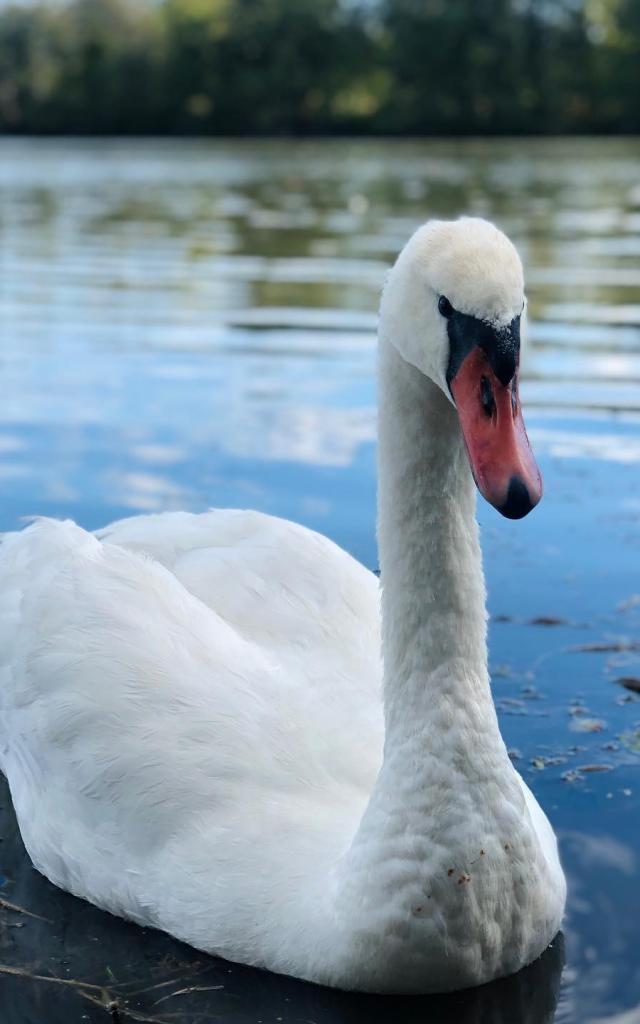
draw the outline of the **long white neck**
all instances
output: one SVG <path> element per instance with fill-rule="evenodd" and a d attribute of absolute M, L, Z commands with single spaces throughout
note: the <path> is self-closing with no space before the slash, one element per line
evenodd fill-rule
<path fill-rule="evenodd" d="M 427 784 L 434 762 L 455 761 L 456 772 L 477 778 L 479 763 L 486 759 L 501 766 L 505 755 L 489 687 L 486 639 L 486 599 L 475 507 L 475 489 L 455 408 L 438 387 L 401 357 L 393 345 L 382 337 L 379 352 L 379 496 L 378 525 L 382 591 L 385 733 L 385 764 L 398 764 L 409 741 L 419 736 L 420 761 L 406 766 L 419 784 Z"/>
<path fill-rule="evenodd" d="M 382 580 L 385 738 L 383 765 L 358 830 L 339 870 L 340 905 L 362 915 L 377 915 L 376 907 L 397 903 L 399 921 L 406 919 L 408 899 L 420 906 L 448 882 L 447 865 L 460 871 L 490 840 L 492 808 L 500 803 L 497 792 L 513 791 L 512 806 L 522 807 L 522 795 L 498 728 L 487 672 L 485 591 L 475 511 L 475 491 L 455 409 L 436 385 L 407 363 L 383 336 L 380 343 L 379 446 L 379 543 Z M 442 865 L 431 878 L 423 875 L 442 859 Z"/>
<path fill-rule="evenodd" d="M 406 723 L 419 718 L 430 729 L 435 697 L 445 686 L 454 702 L 462 705 L 470 700 L 491 704 L 488 688 L 486 638 L 485 590 L 475 510 L 475 491 L 456 411 L 438 387 L 401 357 L 391 343 L 382 338 L 379 353 L 379 495 L 378 526 L 383 602 L 384 699 L 386 720 L 387 750 L 402 736 Z"/>

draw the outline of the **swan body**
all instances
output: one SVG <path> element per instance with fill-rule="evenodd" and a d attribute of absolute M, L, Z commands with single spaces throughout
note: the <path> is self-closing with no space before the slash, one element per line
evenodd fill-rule
<path fill-rule="evenodd" d="M 508 758 L 498 727 L 487 674 L 485 597 L 469 460 L 473 450 L 451 397 L 468 368 L 446 381 L 455 339 L 438 310 L 439 294 L 449 289 L 446 311 L 495 323 L 503 360 L 506 330 L 523 303 L 520 263 L 507 238 L 484 221 L 462 220 L 449 225 L 432 222 L 414 235 L 390 275 L 381 307 L 379 540 L 383 583 L 329 540 L 301 526 L 254 512 L 218 511 L 139 516 L 90 534 L 71 522 L 38 520 L 0 545 L 0 767 L 7 776 L 22 835 L 34 865 L 55 884 L 115 914 L 164 930 L 204 951 L 325 984 L 368 991 L 427 992 L 468 987 L 514 971 L 539 956 L 559 929 L 566 886 L 549 822 Z M 496 484 L 484 462 L 478 472 L 483 493 Z M 513 511 L 513 487 L 499 499 Z"/>

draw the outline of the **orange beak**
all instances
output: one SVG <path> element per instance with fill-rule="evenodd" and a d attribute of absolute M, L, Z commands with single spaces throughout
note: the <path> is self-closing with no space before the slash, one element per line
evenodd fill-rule
<path fill-rule="evenodd" d="M 483 348 L 478 346 L 471 349 L 461 362 L 449 384 L 457 409 L 474 479 L 482 495 L 507 518 L 519 519 L 527 515 L 538 503 L 543 491 L 542 478 L 531 449 L 523 419 L 518 395 L 517 372 L 508 384 L 503 384 L 493 370 Z"/>

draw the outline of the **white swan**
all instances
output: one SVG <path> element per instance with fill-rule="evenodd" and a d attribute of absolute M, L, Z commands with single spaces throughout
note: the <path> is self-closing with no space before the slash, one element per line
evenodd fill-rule
<path fill-rule="evenodd" d="M 540 498 L 541 485 L 522 423 L 517 392 L 520 316 L 524 301 L 521 263 L 509 240 L 485 220 L 428 223 L 411 238 L 388 277 L 380 316 L 379 539 L 382 576 L 382 638 L 378 579 L 328 540 L 300 526 L 251 511 L 153 515 L 124 520 L 93 536 L 70 522 L 40 521 L 4 539 L 0 553 L 0 764 L 7 777 L 25 845 L 36 867 L 55 884 L 115 914 L 162 929 L 200 949 L 328 985 L 373 991 L 426 992 L 468 987 L 513 972 L 540 955 L 559 929 L 565 901 L 565 883 L 551 826 L 507 756 L 490 694 L 485 637 L 485 596 L 469 458 L 481 491 L 507 515 L 518 518 Z"/>

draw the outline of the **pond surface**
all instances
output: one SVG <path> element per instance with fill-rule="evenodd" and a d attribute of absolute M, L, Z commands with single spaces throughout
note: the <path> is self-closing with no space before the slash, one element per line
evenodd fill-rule
<path fill-rule="evenodd" d="M 512 980 L 447 1000 L 378 1000 L 342 995 L 205 958 L 158 934 L 141 932 L 55 890 L 31 869 L 15 828 L 5 787 L 0 792 L 0 898 L 48 920 L 0 907 L 0 1004 L 9 1022 L 97 1020 L 352 1022 L 390 1020 L 473 1024 L 640 1024 L 640 175 L 640 141 L 264 143 L 15 141 L 0 142 L 0 529 L 16 528 L 25 514 L 71 516 L 90 529 L 130 513 L 214 505 L 253 507 L 301 521 L 324 532 L 375 568 L 375 315 L 383 273 L 414 227 L 429 215 L 452 216 L 464 211 L 494 218 L 514 239 L 525 261 L 531 322 L 523 394 L 531 437 L 545 475 L 546 499 L 527 521 L 512 524 L 479 506 L 489 591 L 491 665 L 501 724 L 513 757 L 557 828 L 571 891 L 563 936 L 537 965 Z"/>

